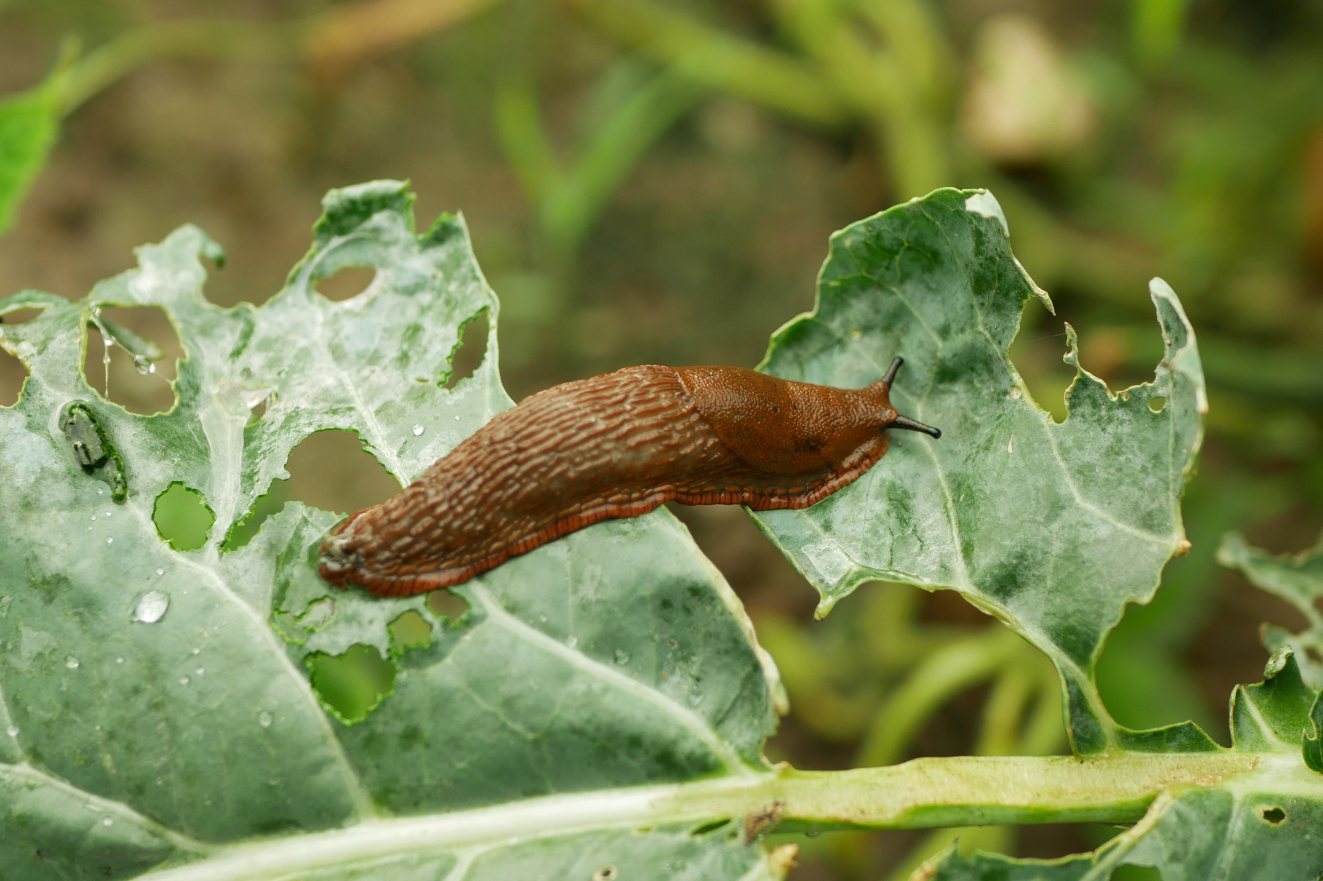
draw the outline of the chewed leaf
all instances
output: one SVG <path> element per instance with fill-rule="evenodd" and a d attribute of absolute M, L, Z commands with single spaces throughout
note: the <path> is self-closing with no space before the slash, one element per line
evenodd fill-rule
<path fill-rule="evenodd" d="M 651 787 L 768 774 L 759 749 L 775 725 L 776 674 L 729 588 L 669 513 L 600 525 L 533 552 L 463 587 L 471 609 L 444 626 L 422 596 L 390 601 L 331 588 L 316 575 L 316 547 L 342 515 L 292 503 L 266 518 L 257 533 L 227 547 L 226 537 L 284 472 L 290 451 L 312 431 L 350 429 L 403 484 L 510 403 L 497 375 L 497 301 L 478 270 L 462 219 L 446 216 L 423 235 L 415 232 L 403 183 L 381 181 L 330 193 L 313 248 L 269 303 L 222 310 L 203 299 L 204 257 L 219 260 L 219 248 L 193 226 L 138 250 L 139 267 L 102 283 L 81 302 L 29 291 L 0 301 L 0 313 L 36 306 L 42 314 L 22 324 L 0 324 L 0 344 L 31 372 L 23 398 L 0 416 L 0 876 L 42 881 L 71 877 L 236 878 L 528 878 L 529 868 L 588 879 L 605 865 L 630 878 L 665 877 L 672 861 L 713 879 L 776 878 L 781 872 L 764 851 L 721 836 L 698 838 L 655 812 Z M 161 307 L 187 353 L 179 362 L 177 407 L 149 417 L 103 400 L 81 371 L 84 333 L 100 307 Z M 318 677 L 373 656 L 383 674 L 354 708 Z M 448 383 L 463 324 L 487 316 L 485 355 L 467 377 Z M 313 283 L 348 265 L 374 269 L 373 283 L 351 299 L 336 303 L 316 293 Z M 205 520 L 183 535 L 162 500 L 169 488 Z M 432 634 L 425 643 L 393 644 L 391 626 L 406 616 Z"/>
<path fill-rule="evenodd" d="M 1319 605 L 1323 597 L 1323 535 L 1314 547 L 1298 555 L 1276 556 L 1250 546 L 1239 533 L 1230 533 L 1224 537 L 1217 556 L 1218 562 L 1241 573 L 1254 585 L 1277 596 L 1294 606 L 1305 618 L 1308 626 L 1296 634 L 1274 626 L 1265 626 L 1263 636 L 1268 649 L 1275 652 L 1289 646 L 1300 663 L 1305 679 L 1313 688 L 1323 688 L 1323 608 Z"/>
<path fill-rule="evenodd" d="M 894 355 L 907 359 L 891 396 L 900 412 L 943 430 L 940 441 L 913 434 L 893 438 L 888 456 L 856 483 L 809 509 L 755 514 L 764 531 L 821 592 L 820 616 L 863 581 L 879 579 L 957 590 L 1052 656 L 1066 683 L 1075 749 L 1085 753 L 1104 750 L 1121 735 L 1098 700 L 1092 672 L 1105 635 L 1120 619 L 1126 603 L 1150 600 L 1165 562 L 1186 546 L 1178 503 L 1201 442 L 1205 392 L 1194 334 L 1173 291 L 1158 279 L 1150 290 L 1167 349 L 1153 381 L 1113 395 L 1102 381 L 1079 368 L 1073 346 L 1066 359 L 1078 369 L 1068 395 L 1069 417 L 1059 426 L 1032 398 L 1007 354 L 1028 299 L 1047 300 L 1011 254 L 1004 226 L 989 193 L 942 190 L 850 226 L 835 235 L 819 280 L 817 308 L 776 332 L 762 369 L 787 378 L 855 388 L 878 380 Z M 1165 398 L 1161 413 L 1148 405 Z"/>

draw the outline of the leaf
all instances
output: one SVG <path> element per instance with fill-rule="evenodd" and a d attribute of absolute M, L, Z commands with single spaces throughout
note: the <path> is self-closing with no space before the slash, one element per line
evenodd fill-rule
<path fill-rule="evenodd" d="M 942 429 L 940 441 L 915 434 L 894 437 L 889 454 L 856 483 L 807 510 L 757 512 L 758 524 L 821 593 L 820 617 L 863 582 L 878 579 L 958 590 L 975 605 L 1002 620 L 1054 659 L 1066 686 L 1073 744 L 1078 753 L 1100 752 L 1130 736 L 1107 716 L 1093 682 L 1094 666 L 1106 633 L 1119 621 L 1126 604 L 1151 599 L 1166 561 L 1187 547 L 1178 506 L 1201 442 L 1205 392 L 1194 333 L 1173 291 L 1158 279 L 1150 287 L 1167 350 L 1153 381 L 1113 395 L 1102 381 L 1080 368 L 1074 332 L 1068 327 L 1068 361 L 1078 372 L 1067 394 L 1070 416 L 1059 425 L 1036 403 L 1006 354 L 1028 300 L 1051 304 L 1010 253 L 1004 219 L 995 199 L 984 191 L 941 190 L 836 232 L 820 276 L 816 309 L 777 331 L 761 369 L 782 377 L 844 387 L 861 387 L 880 378 L 894 355 L 906 358 L 891 398 L 901 413 Z M 1176 736 L 1213 746 L 1201 732 L 1182 730 Z"/>
<path fill-rule="evenodd" d="M 24 325 L 0 325 L 0 342 L 31 372 L 21 401 L 0 414 L 0 721 L 0 867 L 21 879 L 128 878 L 157 866 L 150 878 L 435 878 L 466 865 L 469 879 L 522 877 L 532 865 L 586 879 L 613 864 L 622 878 L 779 878 L 779 865 L 732 830 L 692 836 L 690 814 L 661 811 L 654 802 L 685 780 L 759 779 L 768 772 L 758 750 L 775 725 L 776 674 L 728 587 L 669 513 L 602 524 L 526 555 L 462 588 L 471 610 L 454 623 L 433 615 L 422 597 L 388 600 L 330 589 L 315 574 L 315 549 L 339 515 L 289 503 L 240 549 L 224 550 L 227 535 L 279 477 L 292 447 L 315 430 L 349 428 L 403 484 L 510 403 L 497 374 L 496 300 L 477 268 L 462 219 L 448 216 L 416 235 L 403 183 L 382 181 L 329 193 L 312 249 L 269 303 L 222 310 L 204 300 L 202 256 L 219 261 L 222 252 L 200 230 L 188 226 L 138 251 L 139 267 L 100 284 L 81 302 L 30 291 L 0 301 L 0 313 L 31 306 L 43 311 Z M 173 410 L 153 416 L 134 415 L 100 398 L 81 373 L 83 339 L 96 309 L 114 305 L 164 308 L 184 347 Z M 394 669 L 393 689 L 361 722 L 348 726 L 326 708 L 309 679 L 309 658 L 357 646 L 382 654 Z M 152 523 L 154 500 L 176 482 L 200 495 L 216 519 L 201 549 L 175 551 Z M 103 438 L 116 452 L 128 496 L 114 502 L 112 458 L 85 471 L 59 421 L 76 401 L 87 413 L 77 436 Z M 485 359 L 473 376 L 445 389 L 461 326 L 485 310 L 491 320 Z M 361 295 L 337 304 L 320 297 L 312 284 L 346 266 L 373 267 L 376 280 Z M 408 650 L 392 645 L 388 624 L 410 609 L 432 628 L 429 645 Z"/>
<path fill-rule="evenodd" d="M 1290 645 L 1301 665 L 1306 681 L 1316 689 L 1323 688 L 1323 555 L 1323 535 L 1313 548 L 1297 555 L 1275 556 L 1249 545 L 1240 533 L 1227 533 L 1218 551 L 1218 563 L 1241 572 L 1252 584 L 1292 604 L 1306 619 L 1307 627 L 1298 633 L 1292 633 L 1280 627 L 1266 625 L 1262 633 L 1265 644 L 1271 652 Z"/>
<path fill-rule="evenodd" d="M 1305 740 L 1305 755 L 1301 755 L 1302 732 L 1312 731 L 1322 715 L 1323 698 L 1305 683 L 1290 648 L 1285 648 L 1270 660 L 1262 683 L 1235 688 L 1231 700 L 1231 723 L 1234 745 L 1230 752 L 1255 754 L 1255 770 L 1218 784 L 1212 777 L 1159 794 L 1142 820 L 1096 851 L 1052 861 L 1022 860 L 980 853 L 963 858 L 953 849 L 914 875 L 916 881 L 1104 881 L 1122 864 L 1155 867 L 1164 881 L 1315 881 L 1323 871 L 1323 851 L 1317 843 L 1318 830 L 1323 827 L 1323 778 L 1309 762 L 1310 741 Z"/>
<path fill-rule="evenodd" d="M 0 236 L 9 230 L 18 206 L 42 168 L 57 136 L 70 65 L 73 59 L 73 49 L 72 45 L 66 47 L 57 69 L 45 83 L 28 91 L 8 96 L 0 101 Z"/>

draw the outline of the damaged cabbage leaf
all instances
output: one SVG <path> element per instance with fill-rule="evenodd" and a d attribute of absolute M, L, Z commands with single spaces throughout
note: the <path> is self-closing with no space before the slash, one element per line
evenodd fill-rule
<path fill-rule="evenodd" d="M 1113 395 L 1102 381 L 1079 368 L 1075 335 L 1070 329 L 1067 360 L 1078 372 L 1067 394 L 1069 417 L 1059 425 L 1033 399 L 1007 354 L 1030 298 L 1052 307 L 1010 252 L 1004 216 L 986 191 L 942 190 L 836 232 L 819 278 L 817 307 L 776 332 L 761 369 L 786 378 L 843 387 L 861 387 L 880 379 L 893 356 L 905 357 L 891 400 L 901 413 L 942 429 L 941 439 L 895 432 L 888 456 L 850 487 L 805 510 L 755 513 L 759 525 L 821 593 L 820 616 L 864 581 L 880 579 L 955 590 L 1010 626 L 1054 659 L 1066 687 L 1073 746 L 1080 753 L 1095 753 L 1134 739 L 1111 720 L 1100 700 L 1092 676 L 1106 633 L 1120 620 L 1126 603 L 1151 600 L 1165 562 L 1188 547 L 1178 506 L 1201 442 L 1206 393 L 1194 335 L 1176 296 L 1164 282 L 1154 280 L 1151 293 L 1167 350 L 1153 381 Z M 1160 735 L 1211 745 L 1202 731 L 1185 729 Z"/>
<path fill-rule="evenodd" d="M 1239 533 L 1231 533 L 1224 537 L 1218 552 L 1218 562 L 1243 574 L 1252 584 L 1288 602 L 1298 610 L 1307 622 L 1306 628 L 1295 634 L 1279 626 L 1266 624 L 1262 627 L 1262 638 L 1269 651 L 1276 652 L 1286 645 L 1291 647 L 1300 663 L 1305 679 L 1313 688 L 1323 688 L 1323 535 L 1314 547 L 1296 555 L 1276 556 L 1260 549 L 1251 547 Z"/>
<path fill-rule="evenodd" d="M 1266 666 L 1263 683 L 1236 687 L 1231 698 L 1232 751 L 1256 756 L 1255 773 L 1232 778 L 1219 786 L 1189 786 L 1165 791 L 1154 800 L 1143 819 L 1096 851 L 1050 861 L 1012 858 L 981 853 L 961 857 L 953 848 L 921 870 L 917 881 L 1106 881 L 1120 865 L 1135 865 L 1156 868 L 1164 881 L 1315 881 L 1323 872 L 1323 849 L 1317 841 L 1323 818 L 1323 765 L 1313 764 L 1318 751 L 1318 732 L 1323 731 L 1323 696 L 1306 684 L 1289 646 L 1276 653 Z"/>
<path fill-rule="evenodd" d="M 468 879 L 521 877 L 529 865 L 563 868 L 567 877 L 770 879 L 783 873 L 765 852 L 732 834 L 691 835 L 687 817 L 658 822 L 647 788 L 766 772 L 759 747 L 775 725 L 776 675 L 728 587 L 669 513 L 600 525 L 518 559 L 462 588 L 471 608 L 454 622 L 433 613 L 424 596 L 385 600 L 330 588 L 316 576 L 316 547 L 341 515 L 289 503 L 241 547 L 229 550 L 225 539 L 284 470 L 290 451 L 313 431 L 349 428 L 403 485 L 510 403 L 497 375 L 496 299 L 479 273 L 462 220 L 446 215 L 424 234 L 415 232 L 404 184 L 384 180 L 329 193 L 312 249 L 269 303 L 221 309 L 205 301 L 203 257 L 219 262 L 220 248 L 191 225 L 138 250 L 139 265 L 74 302 L 31 290 L 0 300 L 0 314 L 24 307 L 42 310 L 23 325 L 0 325 L 0 341 L 31 373 L 18 403 L 0 417 L 0 863 L 4 876 L 34 881 L 70 878 L 436 878 L 457 871 Z M 81 372 L 89 323 L 106 306 L 160 306 L 183 344 L 174 409 L 154 416 L 135 415 L 102 398 Z M 352 650 L 377 654 L 393 670 L 393 688 L 355 725 L 339 719 L 315 689 L 309 662 Z M 154 501 L 175 483 L 200 496 L 215 520 L 201 548 L 177 551 L 157 534 Z M 472 376 L 446 387 L 462 326 L 485 311 L 490 321 L 485 358 Z M 352 300 L 330 302 L 312 284 L 348 265 L 375 269 L 375 281 Z M 394 645 L 390 625 L 409 612 L 427 644 Z"/>

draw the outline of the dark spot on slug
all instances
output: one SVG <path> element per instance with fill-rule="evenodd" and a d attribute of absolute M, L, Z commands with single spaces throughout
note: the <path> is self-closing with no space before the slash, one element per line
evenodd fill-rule
<path fill-rule="evenodd" d="M 432 466 L 415 483 L 383 503 L 359 511 L 333 529 L 320 548 L 321 577 L 342 587 L 358 584 L 381 596 L 403 596 L 455 585 L 566 534 L 607 519 L 640 516 L 671 500 L 686 505 L 742 504 L 756 510 L 806 508 L 856 480 L 886 454 L 890 429 L 907 429 L 939 437 L 941 432 L 899 414 L 890 405 L 889 392 L 902 360 L 897 357 L 883 378 L 864 389 L 841 389 L 785 380 L 741 368 L 640 366 L 547 389 L 506 410 Z"/>

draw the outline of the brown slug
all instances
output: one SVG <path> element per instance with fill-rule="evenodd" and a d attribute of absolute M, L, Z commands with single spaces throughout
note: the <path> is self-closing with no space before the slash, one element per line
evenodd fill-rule
<path fill-rule="evenodd" d="M 880 381 L 860 390 L 840 389 L 780 379 L 743 368 L 639 366 L 546 389 L 505 410 L 429 468 L 416 482 L 381 504 L 359 511 L 335 527 L 321 545 L 319 573 L 341 588 L 352 582 L 382 596 L 403 596 L 456 585 L 557 538 L 606 519 L 639 516 L 670 500 L 692 505 L 742 504 L 756 510 L 808 507 L 858 478 L 886 453 L 889 428 L 917 430 L 940 438 L 940 431 L 897 414 L 889 402 L 890 385 L 903 361 L 898 356 Z"/>

